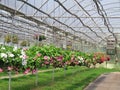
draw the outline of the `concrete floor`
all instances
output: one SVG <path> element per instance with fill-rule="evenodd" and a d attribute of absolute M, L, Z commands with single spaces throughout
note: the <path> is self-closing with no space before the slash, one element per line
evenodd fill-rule
<path fill-rule="evenodd" d="M 120 72 L 111 72 L 113 73 L 105 74 L 104 74 L 99 77 L 93 82 L 88 85 L 84 90 L 120 90 Z"/>

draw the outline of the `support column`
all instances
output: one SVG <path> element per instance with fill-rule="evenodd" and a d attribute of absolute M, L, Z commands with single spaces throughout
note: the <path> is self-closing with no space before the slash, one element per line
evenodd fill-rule
<path fill-rule="evenodd" d="M 68 33 L 65 33 L 65 35 L 63 43 L 63 48 L 66 49 L 67 49 L 67 39 Z"/>

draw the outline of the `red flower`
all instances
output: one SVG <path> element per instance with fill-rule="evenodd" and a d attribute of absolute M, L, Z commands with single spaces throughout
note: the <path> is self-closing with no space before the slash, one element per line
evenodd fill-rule
<path fill-rule="evenodd" d="M 107 59 L 105 57 L 101 57 L 100 61 L 101 59 L 101 62 L 103 62 Z"/>
<path fill-rule="evenodd" d="M 107 61 L 110 61 L 110 56 L 107 56 Z"/>

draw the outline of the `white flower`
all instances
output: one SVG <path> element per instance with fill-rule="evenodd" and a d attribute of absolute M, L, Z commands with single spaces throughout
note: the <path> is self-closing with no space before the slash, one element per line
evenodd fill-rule
<path fill-rule="evenodd" d="M 3 53 L 1 53 L 1 58 L 7 58 L 7 54 Z"/>
<path fill-rule="evenodd" d="M 80 60 L 83 61 L 84 60 L 81 56 Z"/>
<path fill-rule="evenodd" d="M 14 57 L 14 54 L 10 53 L 9 56 L 10 57 Z"/>
<path fill-rule="evenodd" d="M 28 57 L 25 55 L 21 55 L 20 58 L 25 59 Z"/>
<path fill-rule="evenodd" d="M 20 59 L 21 58 L 24 56 L 20 55 Z"/>
<path fill-rule="evenodd" d="M 83 59 L 84 61 L 83 57 L 79 56 L 78 55 L 78 59 L 82 61 Z"/>
<path fill-rule="evenodd" d="M 25 53 L 23 49 L 21 51 L 22 56 L 23 55 L 25 55 Z"/>
<path fill-rule="evenodd" d="M 10 57 L 14 57 L 14 54 L 10 53 L 12 52 L 7 52 L 8 56 Z"/>
<path fill-rule="evenodd" d="M 23 66 L 27 65 L 27 60 L 23 59 L 22 60 L 22 64 Z"/>
<path fill-rule="evenodd" d="M 13 51 L 16 51 L 17 49 L 17 47 L 15 47 L 14 46 Z"/>
<path fill-rule="evenodd" d="M 5 50 L 5 47 L 0 48 L 4 50 Z"/>
<path fill-rule="evenodd" d="M 80 64 L 80 62 L 84 62 L 84 58 L 80 56 L 78 56 L 79 62 Z"/>

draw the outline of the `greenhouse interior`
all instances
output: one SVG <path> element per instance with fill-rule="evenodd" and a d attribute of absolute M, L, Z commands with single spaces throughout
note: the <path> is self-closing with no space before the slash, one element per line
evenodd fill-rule
<path fill-rule="evenodd" d="M 0 0 L 0 90 L 120 90 L 120 81 L 118 81 L 120 77 L 120 25 L 120 0 Z M 97 78 L 99 79 L 97 82 Z M 103 85 L 100 84 L 103 83 Z"/>

